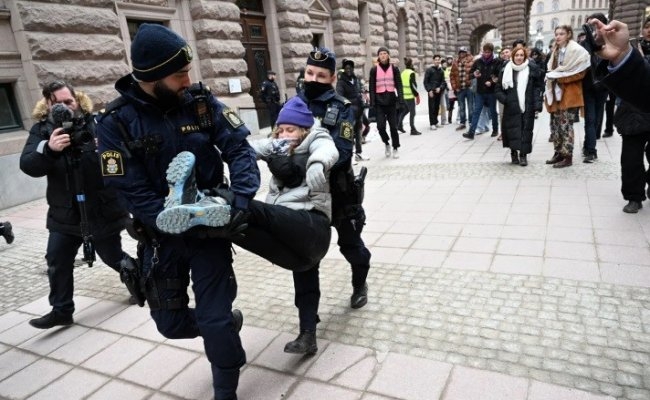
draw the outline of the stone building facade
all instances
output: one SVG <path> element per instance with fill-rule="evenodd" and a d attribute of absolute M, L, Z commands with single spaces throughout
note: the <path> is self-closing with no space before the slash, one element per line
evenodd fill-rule
<path fill-rule="evenodd" d="M 265 124 L 265 111 L 259 99 L 259 87 L 269 69 L 276 71 L 281 92 L 290 98 L 294 93 L 297 74 L 312 46 L 327 46 L 334 50 L 338 59 L 349 58 L 355 60 L 357 73 L 365 75 L 372 65 L 378 46 L 387 46 L 395 63 L 410 56 L 420 73 L 431 61 L 434 54 L 455 55 L 458 45 L 468 46 L 476 52 L 485 33 L 494 28 L 500 29 L 505 44 L 519 37 L 527 38 L 532 0 L 122 0 L 0 0 L 0 163 L 0 209 L 44 196 L 45 181 L 26 177 L 18 168 L 18 159 L 32 121 L 30 116 L 33 105 L 40 99 L 41 85 L 54 79 L 63 79 L 89 94 L 99 109 L 117 95 L 112 86 L 116 80 L 130 71 L 129 51 L 131 40 L 141 22 L 153 22 L 165 24 L 186 38 L 195 51 L 191 78 L 205 82 L 220 99 L 238 111 L 253 133 Z M 619 7 L 623 20 L 636 22 L 638 11 L 631 1 L 612 1 Z"/>

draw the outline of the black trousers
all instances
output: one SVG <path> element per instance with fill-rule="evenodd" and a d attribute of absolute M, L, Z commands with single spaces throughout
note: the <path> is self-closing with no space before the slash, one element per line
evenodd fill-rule
<path fill-rule="evenodd" d="M 267 105 L 269 113 L 269 118 L 272 130 L 274 128 L 280 111 L 281 107 L 279 104 L 275 103 L 267 103 Z"/>
<path fill-rule="evenodd" d="M 404 101 L 406 106 L 400 109 L 400 113 L 398 119 L 398 126 L 403 128 L 403 120 L 408 113 L 409 115 L 409 121 L 411 129 L 411 132 L 416 131 L 414 123 L 416 103 L 415 105 L 415 99 L 408 99 Z"/>
<path fill-rule="evenodd" d="M 395 150 L 400 147 L 399 135 L 397 128 L 397 112 L 396 105 L 382 105 L 376 104 L 375 107 L 377 128 L 383 143 L 389 145 L 392 139 L 392 146 Z M 386 128 L 387 122 L 390 129 L 390 139 L 387 133 Z"/>
<path fill-rule="evenodd" d="M 439 94 L 434 93 L 433 96 L 428 98 L 428 108 L 430 125 L 438 125 L 438 117 L 442 93 L 437 93 Z"/>
<path fill-rule="evenodd" d="M 74 260 L 83 242 L 82 237 L 54 231 L 50 231 L 46 253 L 46 258 L 48 266 L 48 276 L 50 289 L 49 302 L 55 312 L 66 315 L 74 314 L 73 290 L 74 292 L 73 274 Z M 94 246 L 97 253 L 104 263 L 119 273 L 121 259 L 127 256 L 122 250 L 120 233 L 116 233 L 109 236 L 94 240 Z"/>
<path fill-rule="evenodd" d="M 360 207 L 355 215 L 346 217 L 335 222 L 334 226 L 337 231 L 339 238 L 337 243 L 341 253 L 351 265 L 352 273 L 352 286 L 361 288 L 365 285 L 370 266 L 371 255 L 361 237 L 366 218 L 364 209 Z M 318 314 L 318 308 L 320 296 L 319 279 L 319 266 L 306 271 L 293 273 L 295 293 L 295 305 L 299 311 L 300 330 L 315 330 L 317 324 L 320 320 Z"/>
<path fill-rule="evenodd" d="M 354 126 L 354 135 L 355 153 L 360 154 L 362 153 L 362 138 L 363 116 L 363 108 L 354 105 L 350 107 L 354 117 L 355 121 Z"/>
<path fill-rule="evenodd" d="M 331 232 L 329 220 L 326 215 L 316 211 L 305 211 L 295 210 L 279 205 L 275 205 L 256 200 L 252 200 L 249 204 L 249 210 L 251 214 L 249 218 L 249 226 L 244 232 L 245 237 L 232 241 L 237 245 L 283 268 L 295 271 L 304 271 L 312 268 L 318 264 L 328 251 L 331 238 Z"/>
<path fill-rule="evenodd" d="M 650 142 L 650 131 L 636 135 L 622 135 L 621 165 L 621 192 L 625 200 L 641 202 L 646 199 L 646 184 L 650 184 L 650 170 L 646 171 L 644 163 L 644 157 L 646 153 L 646 148 Z"/>

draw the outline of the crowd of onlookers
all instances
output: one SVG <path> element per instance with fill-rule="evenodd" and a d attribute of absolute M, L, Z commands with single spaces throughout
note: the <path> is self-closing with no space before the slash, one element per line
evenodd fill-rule
<path fill-rule="evenodd" d="M 422 135 L 414 123 L 415 110 L 422 97 L 428 97 L 428 115 L 430 130 L 455 122 L 464 139 L 472 140 L 478 135 L 488 132 L 510 150 L 512 164 L 528 166 L 528 156 L 532 151 L 534 125 L 539 113 L 545 108 L 550 115 L 549 142 L 553 143 L 554 153 L 545 163 L 555 168 L 565 168 L 574 164 L 574 124 L 583 121 L 585 135 L 581 151 L 582 162 L 590 164 L 598 160 L 597 139 L 613 136 L 614 126 L 622 137 L 622 194 L 627 202 L 624 212 L 636 213 L 646 198 L 645 184 L 650 182 L 650 175 L 644 166 L 644 155 L 650 164 L 650 116 L 619 100 L 614 93 L 597 79 L 594 70 L 601 60 L 587 42 L 584 28 L 578 33 L 565 24 L 555 27 L 553 39 L 547 53 L 538 48 L 527 48 L 524 39 L 496 51 L 492 43 L 484 43 L 480 54 L 473 56 L 465 45 L 459 48 L 456 57 L 434 55 L 432 63 L 423 73 L 423 89 L 418 87 L 418 79 L 411 58 L 404 58 L 403 63 L 391 62 L 388 47 L 379 47 L 376 64 L 371 70 L 367 86 L 354 72 L 354 62 L 344 59 L 336 90 L 352 102 L 358 116 L 355 147 L 356 161 L 368 159 L 361 154 L 369 122 L 376 122 L 378 131 L 385 148 L 385 157 L 399 158 L 400 133 L 405 133 L 407 124 L 411 135 Z M 629 42 L 646 60 L 650 60 L 650 18 L 646 18 L 639 37 Z M 587 20 L 607 24 L 607 17 L 599 12 L 589 16 Z"/>

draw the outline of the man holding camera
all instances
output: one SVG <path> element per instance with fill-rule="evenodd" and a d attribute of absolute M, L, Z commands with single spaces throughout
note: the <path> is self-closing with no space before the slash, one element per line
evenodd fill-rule
<path fill-rule="evenodd" d="M 47 329 L 60 325 L 69 325 L 73 323 L 72 315 L 75 309 L 73 299 L 73 270 L 75 257 L 80 247 L 84 246 L 84 259 L 91 267 L 95 250 L 108 266 L 119 272 L 122 261 L 130 258 L 122 249 L 120 232 L 124 229 L 128 214 L 119 203 L 117 194 L 113 189 L 105 188 L 102 181 L 94 136 L 94 124 L 92 112 L 92 100 L 82 92 L 77 92 L 68 84 L 62 81 L 55 81 L 45 85 L 42 91 L 43 97 L 35 106 L 32 115 L 38 122 L 32 127 L 20 158 L 20 169 L 31 177 L 47 177 L 47 187 L 46 196 L 49 207 L 46 226 L 50 230 L 46 253 L 50 289 L 49 300 L 53 310 L 44 316 L 28 321 L 34 328 Z M 61 126 L 64 119 L 69 124 Z"/>

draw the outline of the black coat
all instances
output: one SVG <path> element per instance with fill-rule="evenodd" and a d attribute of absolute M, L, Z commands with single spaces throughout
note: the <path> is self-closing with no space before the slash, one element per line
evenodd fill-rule
<path fill-rule="evenodd" d="M 439 94 L 442 94 L 446 88 L 446 83 L 444 75 L 444 71 L 441 67 L 437 67 L 431 66 L 425 71 L 425 75 L 423 83 L 426 91 L 429 92 L 434 90 L 437 88 L 441 89 Z"/>
<path fill-rule="evenodd" d="M 642 112 L 650 112 L 650 101 L 646 98 L 650 92 L 650 63 L 637 51 L 632 50 L 627 61 L 613 72 L 609 72 L 608 68 L 609 61 L 605 60 L 600 62 L 595 70 L 595 78 L 599 81 L 618 97 L 634 106 Z"/>
<path fill-rule="evenodd" d="M 535 111 L 541 111 L 543 106 L 541 94 L 544 88 L 543 78 L 540 69 L 533 63 L 529 63 L 529 74 L 525 97 L 525 110 L 522 114 L 519 104 L 517 93 L 517 76 L 513 76 L 515 83 L 514 87 L 504 90 L 502 85 L 503 79 L 503 70 L 499 77 L 499 83 L 495 85 L 495 94 L 498 101 L 504 104 L 502 123 L 502 137 L 503 147 L 507 147 L 519 151 L 523 154 L 529 154 L 532 150 L 532 142 L 535 117 Z"/>
<path fill-rule="evenodd" d="M 97 239 L 120 232 L 124 228 L 128 213 L 120 203 L 117 192 L 113 189 L 104 187 L 99 160 L 94 140 L 75 146 L 78 152 L 69 147 L 62 152 L 53 152 L 44 144 L 42 153 L 38 151 L 40 142 L 48 140 L 55 126 L 49 119 L 43 119 L 32 127 L 20 158 L 20 169 L 28 175 L 34 177 L 47 177 L 46 198 L 49 206 L 46 225 L 48 230 L 74 235 L 81 236 L 81 219 L 79 206 L 76 199 L 79 189 L 83 189 L 85 196 L 86 211 L 89 223 L 89 231 Z M 94 135 L 93 115 L 87 115 L 86 124 Z M 79 181 L 80 185 L 76 185 L 75 181 Z"/>

